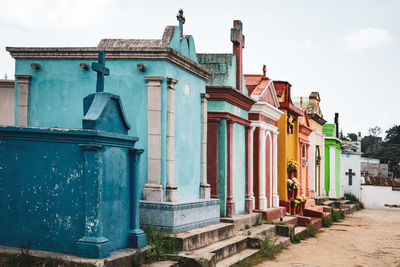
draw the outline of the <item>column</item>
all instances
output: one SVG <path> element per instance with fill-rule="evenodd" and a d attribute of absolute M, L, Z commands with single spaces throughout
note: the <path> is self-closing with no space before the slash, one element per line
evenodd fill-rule
<path fill-rule="evenodd" d="M 158 76 L 147 76 L 143 78 L 147 81 L 148 91 L 148 115 L 147 119 L 148 125 L 148 138 L 147 142 L 148 164 L 147 183 L 143 189 L 144 200 L 150 201 L 163 202 L 163 188 L 161 184 L 161 83 L 164 77 Z"/>
<path fill-rule="evenodd" d="M 250 154 L 252 150 L 251 147 L 250 137 L 251 133 L 251 127 L 246 125 L 245 130 L 246 128 L 245 139 L 245 151 L 246 171 L 246 178 L 245 199 L 245 210 L 247 213 L 251 213 L 253 209 L 252 201 L 251 196 L 251 176 L 252 170 L 250 160 L 251 157 Z"/>
<path fill-rule="evenodd" d="M 228 159 L 227 166 L 227 190 L 226 211 L 226 216 L 229 217 L 234 217 L 235 213 L 235 206 L 233 198 L 233 168 L 232 164 L 233 148 L 233 121 L 229 120 L 227 120 L 227 161 Z"/>
<path fill-rule="evenodd" d="M 144 232 L 140 229 L 139 218 L 139 197 L 138 199 L 139 191 L 139 180 L 140 176 L 139 174 L 140 164 L 140 160 L 141 154 L 145 151 L 142 149 L 130 149 L 130 156 L 133 163 L 131 169 L 131 173 L 130 177 L 131 181 L 130 183 L 131 189 L 130 191 L 131 197 L 130 196 L 131 202 L 131 216 L 130 231 L 128 232 L 128 236 L 127 247 L 136 248 L 142 248 L 146 246 L 146 236 Z"/>
<path fill-rule="evenodd" d="M 209 199 L 211 193 L 210 184 L 207 183 L 207 117 L 208 119 L 207 112 L 207 107 L 209 95 L 207 94 L 201 94 L 201 176 L 200 193 L 200 197 L 204 199 Z"/>
<path fill-rule="evenodd" d="M 253 210 L 255 206 L 254 187 L 254 160 L 253 156 L 254 150 L 254 133 L 255 127 L 251 127 L 250 134 L 250 165 L 249 163 L 250 169 L 250 201 L 251 199 Z"/>
<path fill-rule="evenodd" d="M 210 192 L 212 198 L 218 198 L 218 126 L 220 119 L 208 119 L 207 134 L 207 181 L 209 185 L 210 183 L 211 189 L 211 194 Z"/>
<path fill-rule="evenodd" d="M 299 195 L 302 195 L 303 193 L 303 171 L 302 173 L 303 167 L 303 162 L 302 153 L 303 147 L 303 143 L 300 139 L 299 144 L 299 176 L 297 177 L 298 179 L 300 184 L 300 188 Z"/>
<path fill-rule="evenodd" d="M 260 143 L 260 162 L 259 167 L 260 165 L 259 186 L 259 206 L 260 210 L 266 210 L 267 208 L 266 187 L 266 143 L 265 141 L 266 137 L 266 133 L 265 128 L 259 128 L 260 134 L 259 133 Z"/>
<path fill-rule="evenodd" d="M 102 186 L 104 177 L 103 166 L 103 157 L 102 155 L 104 147 L 100 145 L 81 145 L 85 161 L 84 172 L 84 178 L 85 194 L 84 198 L 85 204 L 85 225 L 84 229 L 85 233 L 84 236 L 77 241 L 77 252 L 80 257 L 101 258 L 108 256 L 110 253 L 110 243 L 108 239 L 103 236 L 103 224 L 101 216 L 101 212 L 103 203 L 103 193 Z"/>
<path fill-rule="evenodd" d="M 272 167 L 273 173 L 273 207 L 275 208 L 279 207 L 279 196 L 277 190 L 278 178 L 278 174 L 277 155 L 277 135 L 280 133 L 276 132 L 273 132 L 273 169 Z"/>
<path fill-rule="evenodd" d="M 335 169 L 336 164 L 335 159 L 335 146 L 329 146 L 329 160 L 330 164 L 329 169 L 329 177 L 330 185 L 329 194 L 329 198 L 336 198 L 336 193 L 335 184 L 336 176 Z"/>
<path fill-rule="evenodd" d="M 30 75 L 14 75 L 17 80 L 17 94 L 18 98 L 17 103 L 18 103 L 17 108 L 17 125 L 26 127 L 29 126 L 29 97 L 30 83 L 32 76 Z"/>
<path fill-rule="evenodd" d="M 167 93 L 168 91 L 167 114 L 167 136 L 166 143 L 167 149 L 166 153 L 167 161 L 167 173 L 166 196 L 166 200 L 169 202 L 178 202 L 178 187 L 174 183 L 174 154 L 175 156 L 174 149 L 174 128 L 175 116 L 174 112 L 175 86 L 178 81 L 172 78 L 168 78 L 167 81 L 168 86 Z"/>
<path fill-rule="evenodd" d="M 320 196 L 326 196 L 325 183 L 325 146 L 323 142 L 320 148 L 320 154 L 321 158 L 319 171 L 320 191 Z M 323 140 L 324 142 L 324 139 Z"/>
<path fill-rule="evenodd" d="M 316 154 L 316 140 L 315 131 L 314 131 L 309 135 L 310 147 L 308 151 L 308 181 L 309 185 L 310 197 L 312 198 L 316 197 L 316 192 L 319 190 L 315 190 L 316 188 L 316 170 L 317 170 L 315 154 Z"/>
<path fill-rule="evenodd" d="M 309 144 L 306 144 L 306 155 L 305 153 L 306 157 L 307 163 L 305 170 L 306 172 L 304 176 L 306 187 L 306 196 L 309 197 L 310 197 L 310 193 L 309 180 L 309 170 L 310 162 L 308 157 L 309 149 Z"/>

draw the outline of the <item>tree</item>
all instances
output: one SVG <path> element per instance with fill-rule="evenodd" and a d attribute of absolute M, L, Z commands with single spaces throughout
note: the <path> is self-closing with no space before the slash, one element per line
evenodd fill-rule
<path fill-rule="evenodd" d="M 356 135 L 358 134 L 352 133 L 348 133 L 347 136 L 347 138 L 351 140 L 352 141 L 357 141 L 358 136 Z"/>
<path fill-rule="evenodd" d="M 400 125 L 394 125 L 394 126 L 390 128 L 386 131 L 386 135 L 385 140 L 388 144 L 396 144 L 400 145 Z"/>
<path fill-rule="evenodd" d="M 378 137 L 381 133 L 382 131 L 380 127 L 378 126 L 373 127 L 369 128 L 369 135 L 371 136 Z"/>

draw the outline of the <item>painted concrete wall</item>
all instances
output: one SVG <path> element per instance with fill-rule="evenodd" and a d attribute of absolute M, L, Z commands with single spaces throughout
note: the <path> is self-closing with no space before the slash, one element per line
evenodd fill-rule
<path fill-rule="evenodd" d="M 313 130 L 312 137 L 310 140 L 309 161 L 309 181 L 314 181 L 314 187 L 312 188 L 310 184 L 310 190 L 313 189 L 315 192 L 316 196 L 321 196 L 325 194 L 324 182 L 325 176 L 325 145 L 324 136 L 322 133 L 322 126 L 318 123 L 313 120 L 309 118 L 310 126 Z M 319 146 L 320 152 L 320 156 L 321 158 L 319 167 L 317 166 L 316 161 L 316 154 L 317 146 Z M 319 182 L 318 180 L 319 177 Z"/>
<path fill-rule="evenodd" d="M 167 90 L 166 77 L 172 77 L 179 81 L 176 86 L 175 99 L 175 181 L 179 191 L 178 196 L 180 200 L 199 198 L 200 172 L 200 159 L 201 109 L 200 94 L 205 92 L 205 82 L 196 76 L 192 75 L 169 63 L 156 61 L 116 60 L 106 61 L 106 65 L 110 70 L 111 75 L 105 78 L 105 91 L 120 95 L 128 121 L 136 127 L 128 133 L 133 136 L 140 136 L 139 148 L 147 149 L 147 83 L 143 76 L 160 76 L 165 77 L 162 83 L 161 91 L 162 105 L 162 119 L 161 123 L 162 133 L 162 158 L 161 181 L 164 186 L 166 185 L 166 116 Z M 30 126 L 38 126 L 76 128 L 81 127 L 82 107 L 78 104 L 83 97 L 95 91 L 94 85 L 96 81 L 96 73 L 92 71 L 85 71 L 79 67 L 80 61 L 90 64 L 95 61 L 84 60 L 16 60 L 16 73 L 32 75 L 30 90 L 29 112 Z M 147 151 L 145 150 L 139 171 L 143 174 L 144 179 L 140 181 L 140 194 L 147 180 Z M 147 68 L 146 72 L 141 72 L 135 67 L 139 63 L 145 64 Z M 38 71 L 32 69 L 29 65 L 33 62 L 39 63 L 42 68 Z M 191 157 L 187 157 L 187 151 L 191 151 Z"/>
<path fill-rule="evenodd" d="M 378 186 L 366 185 L 362 185 L 361 188 L 361 200 L 367 208 L 368 207 L 376 207 L 374 208 L 380 207 L 384 207 L 385 204 L 394 204 L 399 205 L 400 203 L 400 191 L 396 191 L 392 190 L 392 187 L 386 186 Z"/>
<path fill-rule="evenodd" d="M 245 126 L 235 123 L 233 126 L 233 153 L 232 157 L 233 173 L 233 197 L 235 204 L 235 214 L 241 214 L 245 212 L 245 193 L 246 177 L 245 154 Z"/>
<path fill-rule="evenodd" d="M 280 117 L 277 123 L 277 127 L 279 128 L 278 143 L 278 193 L 280 200 L 284 201 L 288 201 L 287 190 L 287 181 L 288 177 L 287 172 L 287 164 L 290 159 L 294 159 L 295 161 L 299 161 L 298 157 L 299 155 L 299 145 L 298 141 L 299 133 L 298 121 L 297 119 L 293 130 L 293 134 L 288 134 L 287 123 L 287 110 L 283 109 L 279 109 L 285 113 Z"/>
<path fill-rule="evenodd" d="M 344 187 L 344 193 L 350 193 L 354 195 L 359 199 L 360 199 L 361 193 L 361 184 L 360 180 L 361 170 L 361 153 L 359 154 L 345 153 L 341 153 L 341 183 Z M 356 174 L 352 176 L 352 185 L 349 184 L 349 176 L 345 173 L 350 171 L 348 170 L 352 168 L 352 172 Z"/>
<path fill-rule="evenodd" d="M 92 219 L 91 214 L 99 213 L 98 219 L 94 220 L 89 232 L 96 232 L 109 240 L 111 250 L 121 249 L 127 246 L 127 237 L 130 225 L 130 205 L 131 161 L 129 150 L 136 142 L 133 137 L 118 135 L 109 133 L 75 129 L 43 129 L 12 127 L 0 127 L 0 197 L 0 244 L 14 246 L 26 245 L 31 241 L 31 248 L 77 254 L 77 240 L 85 236 L 86 222 Z M 90 159 L 85 157 L 81 146 L 86 144 L 104 146 L 103 150 L 98 150 L 97 156 Z M 88 187 L 84 183 L 92 176 L 87 170 L 92 170 L 94 174 L 103 172 L 103 176 Z M 85 202 L 85 194 L 89 195 L 89 201 L 93 200 L 93 206 Z"/>
<path fill-rule="evenodd" d="M 340 190 L 341 186 L 340 181 L 340 143 L 338 140 L 334 139 L 325 139 L 325 189 L 327 197 L 329 195 L 330 185 L 330 179 L 332 179 L 331 174 L 331 168 L 334 168 L 335 177 L 332 178 L 335 179 L 335 185 L 336 197 L 340 197 Z M 335 159 L 334 160 L 335 166 L 331 166 L 330 147 L 334 147 L 335 151 L 334 155 Z"/>
<path fill-rule="evenodd" d="M 8 126 L 12 126 L 15 125 L 14 103 L 14 80 L 6 80 L 0 79 L 0 125 Z"/>
<path fill-rule="evenodd" d="M 220 213 L 223 218 L 226 214 L 227 187 L 227 158 L 227 125 L 226 120 L 221 120 L 218 125 L 218 194 L 220 201 Z"/>

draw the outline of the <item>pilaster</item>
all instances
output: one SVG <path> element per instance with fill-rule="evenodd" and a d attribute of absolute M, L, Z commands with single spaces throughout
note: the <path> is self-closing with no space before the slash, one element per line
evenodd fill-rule
<path fill-rule="evenodd" d="M 228 159 L 227 166 L 227 190 L 226 211 L 226 217 L 234 217 L 235 213 L 235 204 L 233 198 L 233 166 L 232 162 L 233 150 L 233 121 L 231 120 L 227 120 L 227 161 Z"/>
<path fill-rule="evenodd" d="M 246 128 L 245 139 L 245 151 L 246 171 L 246 178 L 245 199 L 245 210 L 247 213 L 251 213 L 253 209 L 253 203 L 251 197 L 251 191 L 252 193 L 251 184 L 251 176 L 252 170 L 250 161 L 251 157 L 251 153 L 252 149 L 251 150 L 252 145 L 250 140 L 251 138 L 252 130 L 251 132 L 252 127 L 246 125 L 245 130 Z"/>
<path fill-rule="evenodd" d="M 147 76 L 143 78 L 147 81 L 148 91 L 148 119 L 147 117 L 148 125 L 148 143 L 147 147 L 148 159 L 148 176 L 147 183 L 144 188 L 143 195 L 144 193 L 144 200 L 162 202 L 163 200 L 163 188 L 161 184 L 161 83 L 164 77 L 158 76 Z"/>
<path fill-rule="evenodd" d="M 330 173 L 329 180 L 330 184 L 329 193 L 329 198 L 336 198 L 336 191 L 335 187 L 336 175 L 336 167 L 335 169 L 336 163 L 336 158 L 335 156 L 336 150 L 335 146 L 329 146 L 329 164 L 330 162 L 329 171 L 329 175 Z"/>
<path fill-rule="evenodd" d="M 167 115 L 167 138 L 166 142 L 167 148 L 166 155 L 167 153 L 167 177 L 166 194 L 166 198 L 168 202 L 178 202 L 178 187 L 174 183 L 174 158 L 175 154 L 174 149 L 174 129 L 175 115 L 174 111 L 175 101 L 174 102 L 175 96 L 175 85 L 179 82 L 175 79 L 169 78 L 167 80 L 168 88 L 168 92 Z"/>
<path fill-rule="evenodd" d="M 17 80 L 17 95 L 18 99 L 17 104 L 18 102 L 17 109 L 17 125 L 25 127 L 29 126 L 29 99 L 30 83 L 32 76 L 30 75 L 14 75 Z"/>
<path fill-rule="evenodd" d="M 85 195 L 85 235 L 77 241 L 77 254 L 82 257 L 101 258 L 108 256 L 110 253 L 110 243 L 108 239 L 103 236 L 102 207 L 103 199 L 103 193 L 102 189 L 104 176 L 103 169 L 103 159 L 102 155 L 104 147 L 99 145 L 82 145 L 81 148 L 83 151 L 85 162 L 84 170 Z"/>
<path fill-rule="evenodd" d="M 254 208 L 255 206 L 254 187 L 254 154 L 253 156 L 254 150 L 254 133 L 255 127 L 251 127 L 250 134 L 250 164 L 249 162 L 250 170 L 250 179 L 249 177 L 250 183 L 250 199 L 252 203 L 252 207 Z"/>
<path fill-rule="evenodd" d="M 260 161 L 261 161 L 259 165 L 260 166 L 259 185 L 259 209 L 262 210 L 266 210 L 267 208 L 266 187 L 266 139 L 266 132 L 264 128 L 259 128 L 260 146 Z"/>
<path fill-rule="evenodd" d="M 280 133 L 276 132 L 273 132 L 273 147 L 272 145 L 273 153 L 273 163 L 272 161 L 273 166 L 272 170 L 273 170 L 273 194 L 273 205 L 271 205 L 275 208 L 279 207 L 279 196 L 277 191 L 278 181 L 278 175 L 277 150 L 278 149 L 277 142 L 277 135 Z"/>
<path fill-rule="evenodd" d="M 218 126 L 220 119 L 208 119 L 207 138 L 207 182 L 211 187 L 211 194 L 210 192 L 212 198 L 218 198 L 218 141 Z"/>
<path fill-rule="evenodd" d="M 209 95 L 207 94 L 201 94 L 201 176 L 200 193 L 200 197 L 204 199 L 208 199 L 210 198 L 211 190 L 210 184 L 207 183 L 207 127 L 207 117 L 208 119 L 207 112 L 208 101 Z"/>

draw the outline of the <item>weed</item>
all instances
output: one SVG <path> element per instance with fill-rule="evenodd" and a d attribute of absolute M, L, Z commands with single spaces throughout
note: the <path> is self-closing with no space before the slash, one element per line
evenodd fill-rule
<path fill-rule="evenodd" d="M 155 230 L 151 227 L 146 227 L 144 230 L 147 240 L 148 244 L 152 246 L 152 248 L 145 251 L 146 261 L 148 263 L 165 260 L 167 254 L 177 253 L 179 245 L 178 241 L 175 237 L 171 237 L 166 235 L 162 233 L 157 230 Z"/>
<path fill-rule="evenodd" d="M 233 265 L 235 267 L 246 267 L 255 265 L 264 261 L 273 259 L 286 248 L 286 245 L 282 243 L 278 244 L 277 243 L 277 237 L 274 238 L 268 237 L 261 243 L 260 251 L 252 256 L 241 261 Z"/>
<path fill-rule="evenodd" d="M 324 227 L 330 227 L 332 225 L 332 221 L 331 217 L 327 216 L 323 216 L 322 220 L 323 226 Z"/>
<path fill-rule="evenodd" d="M 358 211 L 360 209 L 364 209 L 365 207 L 363 203 L 364 202 L 362 202 L 354 195 L 350 193 L 345 193 L 344 195 L 345 199 L 350 201 L 350 203 L 358 205 L 357 206 Z"/>
<path fill-rule="evenodd" d="M 332 209 L 332 221 L 334 222 L 338 222 L 344 219 L 345 217 L 344 212 L 342 210 L 338 209 Z"/>
<path fill-rule="evenodd" d="M 312 237 L 316 237 L 316 230 L 314 226 L 310 224 L 309 224 L 303 232 L 297 235 L 296 235 L 292 232 L 291 231 L 290 238 L 290 239 L 292 243 L 298 243 L 302 240 L 308 239 L 308 238 Z"/>
<path fill-rule="evenodd" d="M 268 224 L 279 225 L 284 225 L 286 224 L 280 221 L 263 221 L 264 224 Z"/>

